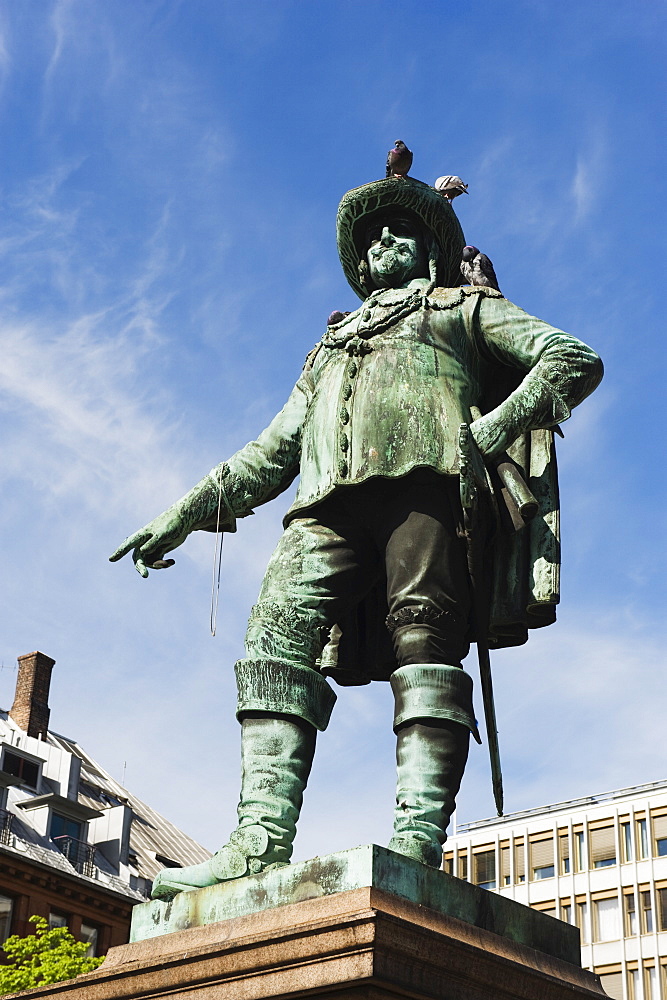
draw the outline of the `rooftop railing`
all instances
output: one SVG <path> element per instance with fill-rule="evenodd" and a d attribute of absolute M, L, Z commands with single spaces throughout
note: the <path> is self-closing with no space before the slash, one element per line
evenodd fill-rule
<path fill-rule="evenodd" d="M 91 877 L 95 875 L 95 858 L 96 850 L 95 846 L 66 835 L 53 837 L 53 841 L 61 852 L 75 869 L 80 874 Z"/>
<path fill-rule="evenodd" d="M 11 842 L 12 827 L 14 818 L 13 814 L 6 810 L 2 809 L 0 811 L 0 844 L 8 846 Z"/>

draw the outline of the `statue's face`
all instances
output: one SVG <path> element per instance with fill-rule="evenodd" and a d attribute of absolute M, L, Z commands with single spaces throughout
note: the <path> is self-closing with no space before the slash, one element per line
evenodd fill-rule
<path fill-rule="evenodd" d="M 417 224 L 408 218 L 395 217 L 382 219 L 370 226 L 367 232 L 368 251 L 367 258 L 371 277 L 376 287 L 404 287 L 412 278 L 428 276 L 428 268 L 424 243 L 422 235 Z"/>

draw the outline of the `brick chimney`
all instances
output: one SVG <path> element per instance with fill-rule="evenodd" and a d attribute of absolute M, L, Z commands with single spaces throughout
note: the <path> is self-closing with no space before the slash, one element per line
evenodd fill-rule
<path fill-rule="evenodd" d="M 31 737 L 46 737 L 50 713 L 48 702 L 51 674 L 55 661 L 41 652 L 37 651 L 18 657 L 18 674 L 14 702 L 9 713 L 14 722 Z"/>

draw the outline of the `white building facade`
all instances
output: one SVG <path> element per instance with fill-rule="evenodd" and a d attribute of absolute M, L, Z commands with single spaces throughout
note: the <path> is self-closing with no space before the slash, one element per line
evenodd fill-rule
<path fill-rule="evenodd" d="M 605 991 L 616 1000 L 667 1000 L 667 781 L 647 784 L 459 826 L 445 846 L 444 865 L 445 871 L 578 926 L 581 932 L 582 966 L 599 974 Z"/>

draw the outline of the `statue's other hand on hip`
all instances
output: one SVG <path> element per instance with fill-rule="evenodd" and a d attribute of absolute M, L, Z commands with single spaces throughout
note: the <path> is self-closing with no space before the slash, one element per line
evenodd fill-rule
<path fill-rule="evenodd" d="M 507 448 L 517 436 L 516 428 L 509 425 L 505 418 L 493 411 L 480 417 L 470 424 L 470 431 L 481 454 L 489 458 L 497 456 Z"/>

